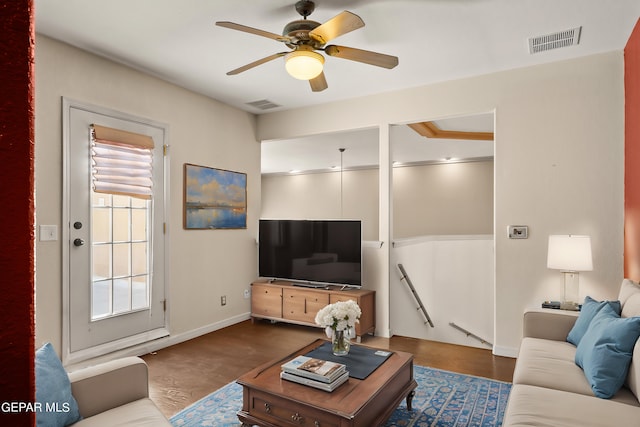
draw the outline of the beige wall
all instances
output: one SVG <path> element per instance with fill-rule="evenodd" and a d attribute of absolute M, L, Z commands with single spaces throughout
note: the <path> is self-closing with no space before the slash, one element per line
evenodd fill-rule
<path fill-rule="evenodd" d="M 243 291 L 257 275 L 255 235 L 260 206 L 260 147 L 255 136 L 255 116 L 133 70 L 44 37 L 37 34 L 36 47 L 36 224 L 55 224 L 61 230 L 62 206 L 62 96 L 68 98 L 165 123 L 169 126 L 170 199 L 168 233 L 169 309 L 170 330 L 173 337 L 186 337 L 212 329 L 233 319 L 246 317 L 249 310 L 249 300 L 243 298 Z M 248 230 L 182 230 L 183 166 L 184 162 L 248 173 Z M 62 343 L 62 246 L 65 242 L 38 242 L 36 248 L 36 344 L 49 341 L 60 351 Z M 220 295 L 227 295 L 227 306 L 220 307 Z"/>
<path fill-rule="evenodd" d="M 393 227 L 395 239 L 427 235 L 456 235 L 493 234 L 493 161 L 454 163 L 408 167 L 397 167 L 393 169 Z"/>
<path fill-rule="evenodd" d="M 342 179 L 342 207 L 341 203 L 341 185 L 339 172 L 302 174 L 298 175 L 263 175 L 262 180 L 262 218 L 309 219 L 338 219 L 342 218 L 362 220 L 363 234 L 363 240 L 378 240 L 378 204 L 379 200 L 378 185 L 378 171 L 374 169 L 356 171 L 344 171 Z"/>
<path fill-rule="evenodd" d="M 394 238 L 402 238 L 428 235 L 493 234 L 493 161 L 397 167 L 393 169 Z M 312 219 L 317 218 L 350 218 L 363 220 L 363 240 L 378 241 L 379 215 L 379 177 L 377 169 L 345 171 L 343 177 L 343 202 L 341 215 L 340 196 L 340 173 L 316 173 L 296 175 L 263 175 L 262 180 L 262 218 Z"/>
<path fill-rule="evenodd" d="M 495 240 L 495 352 L 515 355 L 520 341 L 522 312 L 528 307 L 538 307 L 542 300 L 562 298 L 560 273 L 546 269 L 547 235 L 559 233 L 592 235 L 594 271 L 581 274 L 581 294 L 602 298 L 615 298 L 622 278 L 623 222 L 623 170 L 624 126 L 623 52 L 617 51 L 572 60 L 525 68 L 318 106 L 258 116 L 258 135 L 260 140 L 298 137 L 312 134 L 381 126 L 380 148 L 384 149 L 389 125 L 495 110 L 495 203 L 494 218 Z M 388 316 L 383 315 L 389 303 L 389 277 L 382 277 L 377 289 L 381 312 L 377 322 L 383 326 L 388 325 Z M 529 225 L 530 238 L 525 240 L 509 240 L 506 231 L 509 224 Z M 389 166 L 388 155 L 381 162 L 381 177 Z M 389 191 L 384 178 L 380 187 L 381 195 Z M 383 241 L 390 241 L 391 232 L 379 237 Z M 308 121 L 307 117 L 323 117 L 322 121 Z M 386 253 L 381 262 L 391 262 Z"/>

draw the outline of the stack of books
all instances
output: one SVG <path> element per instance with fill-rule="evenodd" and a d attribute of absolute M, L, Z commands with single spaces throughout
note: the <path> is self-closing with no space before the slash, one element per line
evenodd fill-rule
<path fill-rule="evenodd" d="M 340 385 L 347 381 L 349 377 L 349 373 L 346 369 L 346 365 L 329 361 L 322 360 L 305 356 L 296 356 L 298 357 L 280 366 L 282 370 L 280 376 L 283 379 L 330 392 L 334 390 Z"/>
<path fill-rule="evenodd" d="M 561 302 L 559 301 L 544 301 L 542 304 L 542 308 L 560 309 L 561 307 Z"/>

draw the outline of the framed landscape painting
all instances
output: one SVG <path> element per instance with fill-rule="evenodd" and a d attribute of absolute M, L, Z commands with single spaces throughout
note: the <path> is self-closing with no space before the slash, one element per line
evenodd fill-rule
<path fill-rule="evenodd" d="M 184 229 L 246 229 L 247 201 L 246 192 L 247 178 L 245 173 L 235 172 L 184 163 Z"/>

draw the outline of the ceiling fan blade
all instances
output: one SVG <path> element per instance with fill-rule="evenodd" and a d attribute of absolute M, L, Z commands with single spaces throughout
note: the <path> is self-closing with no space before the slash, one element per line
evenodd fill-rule
<path fill-rule="evenodd" d="M 365 25 L 364 21 L 357 15 L 348 11 L 344 11 L 309 32 L 309 37 L 322 44 L 324 44 L 337 37 L 362 27 Z"/>
<path fill-rule="evenodd" d="M 313 92 L 319 92 L 324 90 L 328 88 L 327 82 L 325 76 L 323 72 L 322 71 L 319 75 L 309 81 L 311 88 Z"/>
<path fill-rule="evenodd" d="M 329 45 L 324 50 L 327 55 L 360 62 L 389 69 L 391 69 L 398 65 L 398 58 L 394 56 L 359 49 L 341 46 Z"/>
<path fill-rule="evenodd" d="M 288 42 L 292 40 L 288 37 L 266 31 L 231 22 L 225 21 L 217 21 L 215 25 L 219 26 L 248 33 L 261 36 L 272 39 L 282 42 Z"/>
<path fill-rule="evenodd" d="M 225 74 L 229 75 L 235 75 L 243 72 L 262 64 L 283 56 L 290 52 L 280 52 L 275 54 L 274 54 L 258 60 L 238 68 L 230 71 Z"/>

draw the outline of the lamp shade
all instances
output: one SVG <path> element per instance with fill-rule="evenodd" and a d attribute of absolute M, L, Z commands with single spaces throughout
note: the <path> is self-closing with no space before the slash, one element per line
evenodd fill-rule
<path fill-rule="evenodd" d="M 310 80 L 318 76 L 323 71 L 324 57 L 318 53 L 308 50 L 303 50 L 299 49 L 290 53 L 285 56 L 285 67 L 288 73 L 294 78 L 302 80 Z"/>
<path fill-rule="evenodd" d="M 547 267 L 551 269 L 556 269 L 570 272 L 585 271 L 589 271 L 593 270 L 591 246 L 591 241 L 590 236 L 578 235 L 549 235 L 548 250 Z"/>

